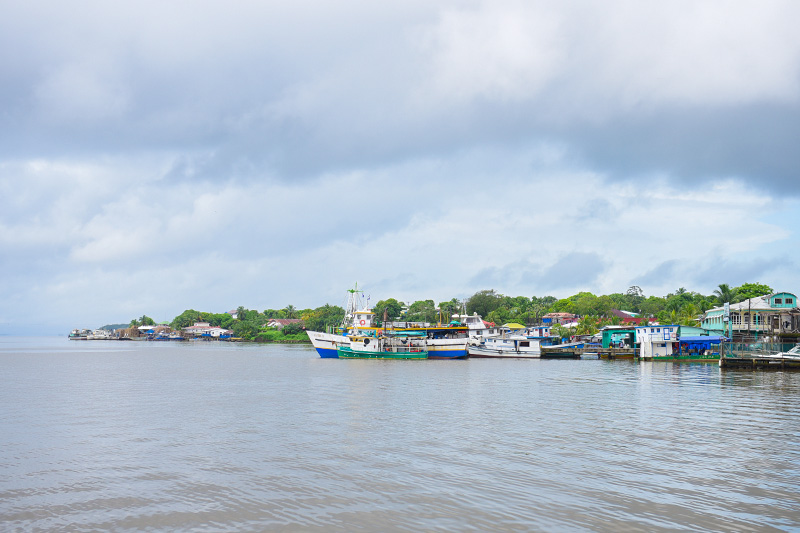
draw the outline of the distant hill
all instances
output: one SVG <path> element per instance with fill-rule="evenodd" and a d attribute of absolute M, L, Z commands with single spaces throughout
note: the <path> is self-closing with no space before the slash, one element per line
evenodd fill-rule
<path fill-rule="evenodd" d="M 128 328 L 130 324 L 111 324 L 109 325 L 105 325 L 98 329 L 100 329 L 112 331 L 117 329 L 121 329 Z"/>

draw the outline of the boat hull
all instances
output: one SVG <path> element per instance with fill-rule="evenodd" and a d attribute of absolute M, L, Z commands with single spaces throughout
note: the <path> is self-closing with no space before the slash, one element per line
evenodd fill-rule
<path fill-rule="evenodd" d="M 542 356 L 539 351 L 517 351 L 509 349 L 498 349 L 486 348 L 478 346 L 470 346 L 467 351 L 470 358 L 515 358 L 538 359 Z"/>
<path fill-rule="evenodd" d="M 370 351 L 362 350 L 353 350 L 348 347 L 340 347 L 337 351 L 339 359 L 382 359 L 386 360 L 397 359 L 417 359 L 422 360 L 428 358 L 428 351 L 402 352 Z"/>
<path fill-rule="evenodd" d="M 307 331 L 307 333 L 312 344 L 317 351 L 321 358 L 338 358 L 337 347 L 340 345 L 348 346 L 350 342 L 347 336 L 321 332 Z"/>
<path fill-rule="evenodd" d="M 461 359 L 467 357 L 467 338 L 461 339 L 431 339 L 427 340 L 428 359 Z"/>

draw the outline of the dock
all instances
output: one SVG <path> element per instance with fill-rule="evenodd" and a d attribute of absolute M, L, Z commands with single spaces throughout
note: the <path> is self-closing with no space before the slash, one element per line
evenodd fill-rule
<path fill-rule="evenodd" d="M 541 358 L 546 359 L 554 359 L 558 358 L 565 359 L 579 359 L 586 355 L 595 355 L 601 359 L 634 359 L 637 350 L 633 348 L 606 348 L 595 347 L 581 348 L 555 345 L 553 346 L 541 346 Z"/>
<path fill-rule="evenodd" d="M 752 340 L 748 342 L 723 343 L 722 357 L 719 362 L 720 367 L 724 369 L 765 370 L 787 370 L 800 369 L 800 345 Z"/>
<path fill-rule="evenodd" d="M 796 358 L 792 358 L 768 356 L 731 357 L 727 356 L 719 359 L 719 364 L 722 369 L 761 370 L 800 370 L 800 359 Z"/>

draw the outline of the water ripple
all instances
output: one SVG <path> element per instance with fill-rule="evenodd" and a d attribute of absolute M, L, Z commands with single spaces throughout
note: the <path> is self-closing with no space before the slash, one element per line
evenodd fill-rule
<path fill-rule="evenodd" d="M 0 344 L 0 519 L 3 529 L 33 531 L 264 531 L 387 530 L 391 531 L 670 530 L 725 531 L 800 530 L 800 451 L 795 444 L 800 434 L 800 373 L 725 373 L 715 365 L 638 364 L 627 361 L 326 361 L 304 346 L 166 345 L 139 342 L 118 350 L 115 345 L 31 340 Z"/>

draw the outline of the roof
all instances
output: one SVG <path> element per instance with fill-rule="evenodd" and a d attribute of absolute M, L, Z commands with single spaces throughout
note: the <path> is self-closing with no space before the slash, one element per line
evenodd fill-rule
<path fill-rule="evenodd" d="M 779 307 L 773 308 L 770 304 L 770 300 L 775 296 L 781 294 L 789 294 L 793 296 L 793 294 L 786 291 L 781 291 L 748 299 L 738 303 L 730 304 L 730 309 L 739 311 L 748 310 L 753 310 L 766 309 L 770 310 L 775 309 L 779 309 L 783 310 L 788 309 Z M 715 311 L 723 311 L 725 306 L 717 306 L 706 311 L 706 314 Z"/>
<path fill-rule="evenodd" d="M 718 336 L 714 335 L 714 336 L 709 335 L 707 336 L 682 336 L 679 338 L 680 342 L 687 342 L 685 341 L 694 342 L 719 342 L 727 338 L 723 336 Z"/>
<path fill-rule="evenodd" d="M 285 326 L 285 325 L 302 322 L 302 320 L 300 319 L 271 319 L 267 322 L 270 323 L 278 323 Z"/>
<path fill-rule="evenodd" d="M 622 310 L 615 309 L 611 309 L 609 312 L 613 315 L 623 319 L 626 318 L 634 318 L 639 317 L 637 313 L 630 312 Z"/>

